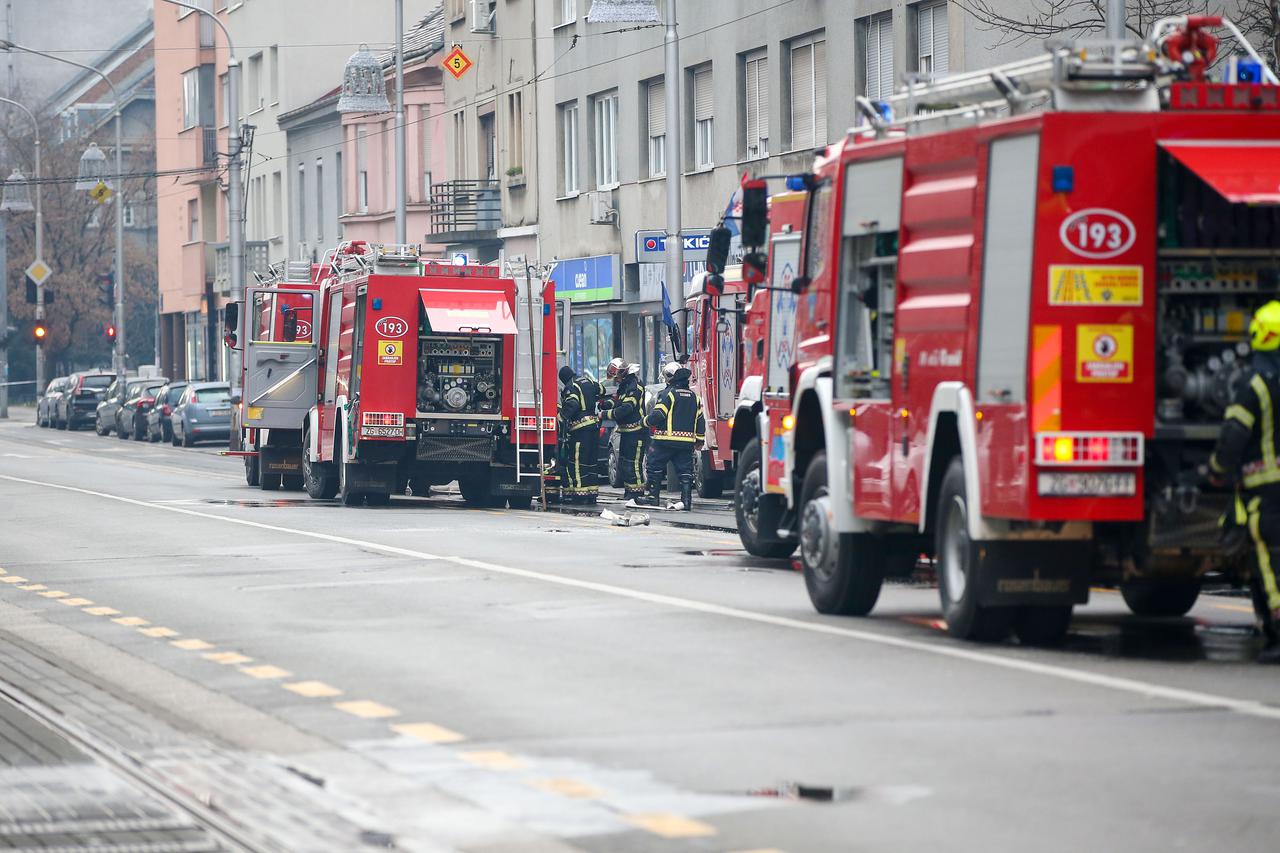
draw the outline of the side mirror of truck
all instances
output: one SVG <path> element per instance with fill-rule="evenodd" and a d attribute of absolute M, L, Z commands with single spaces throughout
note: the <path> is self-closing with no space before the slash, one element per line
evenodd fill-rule
<path fill-rule="evenodd" d="M 239 323 L 239 303 L 232 302 L 225 305 L 223 310 L 225 334 L 233 335 L 237 332 Z"/>

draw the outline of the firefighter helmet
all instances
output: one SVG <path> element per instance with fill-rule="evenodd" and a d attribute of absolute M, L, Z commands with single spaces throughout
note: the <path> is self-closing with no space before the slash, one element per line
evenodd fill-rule
<path fill-rule="evenodd" d="M 628 364 L 625 374 L 631 376 L 638 376 L 640 373 L 640 365 L 636 363 L 633 363 L 629 365 Z"/>
<path fill-rule="evenodd" d="M 683 365 L 676 361 L 669 361 L 662 369 L 663 378 L 668 381 L 672 379 L 678 371 L 682 369 Z"/>
<path fill-rule="evenodd" d="M 1273 300 L 1259 308 L 1252 319 L 1249 327 L 1252 349 L 1256 351 L 1274 351 L 1280 348 L 1280 301 Z"/>
<path fill-rule="evenodd" d="M 623 359 L 619 357 L 614 357 L 608 364 L 606 371 L 606 378 L 613 379 L 619 374 L 625 372 L 625 363 Z"/>

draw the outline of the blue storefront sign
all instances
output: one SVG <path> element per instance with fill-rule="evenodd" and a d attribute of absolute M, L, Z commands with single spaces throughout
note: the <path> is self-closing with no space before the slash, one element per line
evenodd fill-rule
<path fill-rule="evenodd" d="M 636 260 L 641 263 L 659 263 L 665 261 L 666 245 L 666 232 L 657 230 L 642 230 L 636 232 Z M 685 261 L 694 262 L 705 261 L 710 241 L 710 229 L 687 229 L 682 234 L 683 255 Z"/>
<path fill-rule="evenodd" d="M 622 299 L 622 282 L 620 256 L 616 254 L 606 255 L 557 261 L 550 276 L 555 285 L 557 299 L 575 302 L 595 302 Z"/>

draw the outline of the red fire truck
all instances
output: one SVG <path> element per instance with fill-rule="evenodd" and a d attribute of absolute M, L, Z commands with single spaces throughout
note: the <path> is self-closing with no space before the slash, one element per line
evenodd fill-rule
<path fill-rule="evenodd" d="M 319 498 L 339 496 L 344 504 L 383 504 L 411 483 L 416 491 L 457 480 L 465 500 L 474 505 L 528 507 L 541 486 L 540 460 L 551 458 L 555 445 L 554 296 L 550 284 L 531 294 L 491 266 L 460 265 L 420 260 L 417 247 L 352 242 L 328 254 L 320 283 L 317 344 L 318 383 L 309 408 L 300 419 L 303 475 L 309 495 Z"/>
<path fill-rule="evenodd" d="M 1266 82 L 1206 82 L 1205 69 L 1217 46 L 1208 29 L 1231 25 L 1211 16 L 1162 20 L 1146 45 L 1106 41 L 1056 48 L 1044 58 L 914 86 L 881 104 L 858 100 L 865 122 L 819 155 L 814 171 L 789 182 L 809 189 L 803 245 L 771 244 L 774 287 L 782 265 L 794 257 L 798 270 L 790 288 L 773 289 L 768 350 L 790 358 L 766 372 L 756 435 L 763 464 L 756 529 L 779 548 L 798 541 L 810 600 L 821 613 L 865 614 L 873 610 L 884 577 L 908 574 L 921 550 L 934 553 L 946 627 L 957 637 L 994 640 L 1013 632 L 1025 643 L 1053 642 L 1066 633 L 1073 605 L 1085 602 L 1092 582 L 1117 582 L 1131 610 L 1141 614 L 1182 614 L 1194 604 L 1204 573 L 1241 569 L 1218 545 L 1216 520 L 1227 500 L 1199 479 L 1234 384 L 1247 364 L 1246 326 L 1252 309 L 1280 292 L 1275 246 L 1280 232 L 1280 87 L 1241 37 L 1241 68 Z"/>

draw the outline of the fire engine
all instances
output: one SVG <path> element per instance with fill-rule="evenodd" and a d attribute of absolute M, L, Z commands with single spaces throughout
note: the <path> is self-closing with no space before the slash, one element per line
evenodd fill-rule
<path fill-rule="evenodd" d="M 245 336 L 240 380 L 240 400 L 233 410 L 230 454 L 244 456 L 246 483 L 264 490 L 303 489 L 299 410 L 305 410 L 314 396 L 315 380 L 314 302 L 318 291 L 312 264 L 304 261 L 274 264 L 256 284 L 246 289 Z M 230 347 L 238 348 L 239 303 L 228 306 L 225 343 Z"/>
<path fill-rule="evenodd" d="M 456 480 L 466 501 L 472 505 L 528 507 L 540 488 L 543 462 L 555 448 L 556 385 L 542 380 L 555 375 L 554 337 L 554 295 L 550 284 L 532 290 L 500 275 L 497 267 L 422 260 L 417 246 L 368 244 L 348 242 L 327 253 L 319 275 L 314 394 L 298 418 L 303 478 L 312 498 L 339 497 L 343 504 L 382 504 L 411 484 L 416 493 Z"/>
<path fill-rule="evenodd" d="M 884 577 L 908 575 L 922 550 L 933 553 L 946 628 L 962 639 L 997 640 L 1013 632 L 1025 643 L 1055 642 L 1067 631 L 1073 605 L 1087 601 L 1091 583 L 1115 582 L 1136 614 L 1181 615 L 1194 604 L 1206 571 L 1237 572 L 1239 558 L 1220 553 L 1216 520 L 1228 500 L 1200 478 L 1234 384 L 1247 366 L 1250 312 L 1280 291 L 1274 248 L 1280 229 L 1280 86 L 1233 25 L 1215 16 L 1162 19 L 1145 44 L 1109 40 L 1053 47 L 1045 57 L 911 86 L 882 103 L 857 99 L 864 122 L 818 155 L 813 172 L 788 179 L 791 187 L 808 189 L 803 243 L 772 240 L 768 350 L 783 360 L 767 367 L 753 436 L 762 474 L 754 496 L 739 486 L 738 504 L 751 501 L 758 539 L 743 530 L 747 547 L 798 545 L 810 599 L 819 612 L 864 615 L 874 608 Z M 1207 81 L 1219 27 L 1230 30 L 1246 56 L 1229 63 L 1234 80 Z M 779 285 L 779 270 L 794 260 L 797 272 L 789 288 Z"/>

